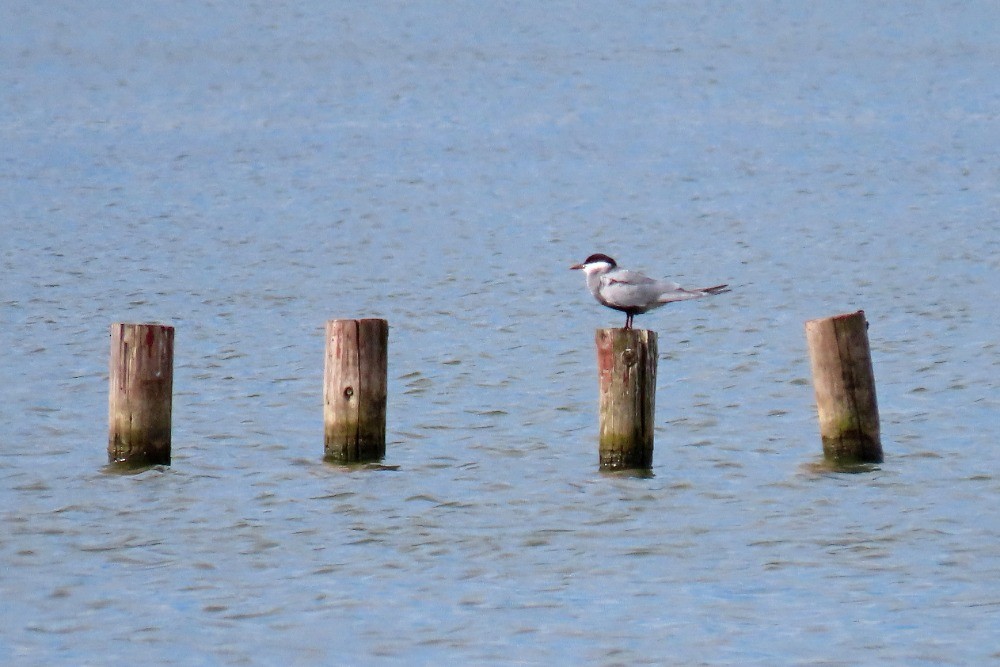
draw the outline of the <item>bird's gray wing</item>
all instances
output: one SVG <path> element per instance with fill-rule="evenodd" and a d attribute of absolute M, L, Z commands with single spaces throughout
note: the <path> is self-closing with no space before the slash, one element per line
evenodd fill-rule
<path fill-rule="evenodd" d="M 640 285 L 651 284 L 659 282 L 636 271 L 621 269 L 616 269 L 605 274 L 602 278 L 608 283 L 617 283 L 629 285 Z"/>
<path fill-rule="evenodd" d="M 662 291 L 661 282 L 652 279 L 638 272 L 626 270 L 616 270 L 602 276 L 600 294 L 604 301 L 609 305 L 620 308 L 647 308 L 657 304 L 658 298 Z"/>

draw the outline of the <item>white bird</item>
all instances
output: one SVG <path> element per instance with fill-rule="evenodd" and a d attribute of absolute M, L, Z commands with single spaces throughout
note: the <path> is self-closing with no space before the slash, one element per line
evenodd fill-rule
<path fill-rule="evenodd" d="M 687 289 L 674 282 L 650 278 L 638 272 L 619 268 L 615 260 L 605 254 L 593 254 L 582 263 L 569 267 L 574 270 L 582 270 L 585 274 L 587 286 L 596 300 L 604 306 L 626 313 L 625 329 L 631 329 L 634 315 L 641 314 L 671 302 L 703 297 L 729 291 L 726 284 L 696 289 Z"/>

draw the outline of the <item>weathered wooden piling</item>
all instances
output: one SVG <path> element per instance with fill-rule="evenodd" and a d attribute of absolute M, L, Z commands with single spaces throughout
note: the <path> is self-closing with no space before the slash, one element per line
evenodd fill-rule
<path fill-rule="evenodd" d="M 827 459 L 837 463 L 877 463 L 883 460 L 874 376 L 864 311 L 807 321 L 805 325 L 824 454 Z"/>
<path fill-rule="evenodd" d="M 377 461 L 385 455 L 385 435 L 387 388 L 387 358 L 388 324 L 385 319 L 341 319 L 327 321 L 324 387 L 325 457 L 328 461 L 344 462 L 362 462 Z"/>
<path fill-rule="evenodd" d="M 171 431 L 174 328 L 166 325 L 113 323 L 111 327 L 111 347 L 109 385 L 109 430 L 108 453 L 109 463 L 129 468 L 163 464 L 169 465 L 171 461 Z"/>
<path fill-rule="evenodd" d="M 657 335 L 653 330 L 618 329 L 597 329 L 596 337 L 599 377 L 599 409 L 600 413 L 599 438 L 599 457 L 601 470 L 651 468 L 653 455 L 655 398 L 657 359 Z"/>

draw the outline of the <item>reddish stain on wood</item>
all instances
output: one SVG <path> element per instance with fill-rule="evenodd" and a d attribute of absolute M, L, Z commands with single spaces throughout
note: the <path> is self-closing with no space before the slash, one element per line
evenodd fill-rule
<path fill-rule="evenodd" d="M 115 323 L 111 329 L 111 356 L 109 372 L 109 433 L 108 454 L 110 463 L 132 467 L 170 463 L 173 357 L 174 327 L 155 324 L 137 324 Z"/>

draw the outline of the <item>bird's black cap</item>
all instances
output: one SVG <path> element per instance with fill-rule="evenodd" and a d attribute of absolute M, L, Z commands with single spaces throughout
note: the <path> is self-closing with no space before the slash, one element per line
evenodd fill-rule
<path fill-rule="evenodd" d="M 612 258 L 606 255 L 601 253 L 597 253 L 589 256 L 582 264 L 589 264 L 599 262 L 605 262 L 609 264 L 613 267 L 616 267 L 617 265 L 616 261 Z"/>

